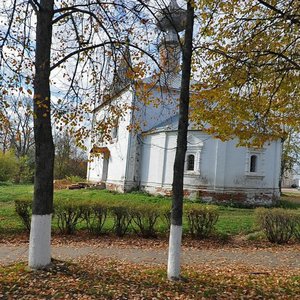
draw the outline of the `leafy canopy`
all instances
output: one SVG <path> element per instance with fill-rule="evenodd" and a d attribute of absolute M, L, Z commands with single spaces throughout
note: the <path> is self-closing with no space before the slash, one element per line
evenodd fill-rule
<path fill-rule="evenodd" d="M 194 69 L 201 77 L 200 83 L 194 86 L 197 92 L 193 97 L 191 105 L 191 119 L 208 131 L 225 141 L 238 136 L 241 145 L 254 145 L 261 146 L 267 141 L 285 137 L 287 128 L 299 129 L 300 120 L 300 104 L 299 100 L 300 88 L 299 82 L 300 68 L 300 7 L 298 1 L 291 0 L 287 1 L 280 0 L 274 1 L 251 0 L 247 1 L 236 0 L 226 1 L 199 1 L 198 7 L 201 11 L 199 15 L 200 23 L 199 35 L 194 57 Z"/>

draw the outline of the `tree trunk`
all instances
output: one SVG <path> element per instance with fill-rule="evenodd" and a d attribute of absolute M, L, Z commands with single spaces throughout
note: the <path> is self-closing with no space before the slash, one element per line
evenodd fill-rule
<path fill-rule="evenodd" d="M 187 145 L 188 118 L 189 108 L 189 102 L 191 67 L 192 45 L 194 18 L 194 10 L 192 2 L 188 0 L 187 7 L 187 19 L 185 31 L 185 39 L 182 52 L 182 72 L 179 111 L 179 119 L 177 141 L 177 145 L 174 166 L 172 190 L 173 190 L 173 194 L 171 216 L 171 223 L 169 243 L 168 266 L 168 278 L 172 280 L 176 280 L 180 278 L 180 255 L 181 249 L 182 227 L 183 201 L 183 184 L 184 172 L 185 156 Z"/>
<path fill-rule="evenodd" d="M 35 164 L 34 193 L 29 250 L 29 267 L 36 269 L 43 268 L 50 264 L 51 260 L 50 242 L 51 236 L 51 216 L 53 208 L 53 179 L 54 157 L 54 146 L 51 128 L 50 109 L 50 86 L 49 82 L 50 72 L 50 56 L 52 37 L 52 24 L 54 0 L 40 0 L 39 9 L 37 15 L 36 46 L 35 68 L 34 89 L 34 127 L 35 149 Z"/>

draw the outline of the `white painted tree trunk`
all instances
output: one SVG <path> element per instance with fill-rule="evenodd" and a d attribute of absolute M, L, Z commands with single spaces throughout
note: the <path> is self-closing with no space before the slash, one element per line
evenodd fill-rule
<path fill-rule="evenodd" d="M 39 269 L 44 268 L 51 263 L 51 220 L 52 215 L 51 214 L 47 215 L 32 215 L 30 235 L 29 250 L 29 261 L 28 266 L 33 269 Z"/>
<path fill-rule="evenodd" d="M 171 224 L 170 230 L 169 243 L 168 262 L 167 273 L 168 279 L 172 280 L 176 280 L 180 279 L 180 262 L 181 250 L 182 230 L 182 226 L 176 225 Z"/>

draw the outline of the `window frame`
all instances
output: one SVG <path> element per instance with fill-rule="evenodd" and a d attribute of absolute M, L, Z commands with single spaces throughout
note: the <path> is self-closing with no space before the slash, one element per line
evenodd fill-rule
<path fill-rule="evenodd" d="M 201 156 L 202 146 L 198 146 L 200 147 L 191 147 L 187 149 L 185 157 L 184 174 L 185 175 L 200 175 L 201 171 L 200 170 Z M 194 169 L 192 170 L 188 170 L 188 159 L 189 155 L 193 155 L 194 157 Z"/>
<path fill-rule="evenodd" d="M 258 158 L 256 154 L 251 154 L 250 156 L 249 171 L 251 173 L 257 173 L 258 167 Z"/>
<path fill-rule="evenodd" d="M 264 168 L 265 152 L 266 148 L 248 148 L 246 154 L 245 174 L 248 177 L 264 177 L 265 175 Z M 256 157 L 255 160 L 255 167 L 253 172 L 252 169 L 252 157 Z"/>
<path fill-rule="evenodd" d="M 186 171 L 189 172 L 194 172 L 195 170 L 195 154 L 193 153 L 189 153 L 188 155 L 187 153 L 186 166 Z M 191 162 L 190 159 L 192 156 L 193 158 L 193 159 Z M 190 168 L 190 164 L 192 163 L 192 168 Z"/>

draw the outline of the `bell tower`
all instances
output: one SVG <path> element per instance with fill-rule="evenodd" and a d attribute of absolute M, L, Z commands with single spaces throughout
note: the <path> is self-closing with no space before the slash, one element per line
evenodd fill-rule
<path fill-rule="evenodd" d="M 183 31 L 185 27 L 186 15 L 186 10 L 180 8 L 176 1 L 177 0 L 171 0 L 168 6 L 160 10 L 157 16 L 157 26 L 159 30 L 163 32 L 163 36 L 160 42 L 159 47 L 160 59 L 161 67 L 165 72 L 170 73 L 175 73 L 179 72 L 180 68 L 180 63 L 181 47 L 179 39 L 179 33 Z"/>

